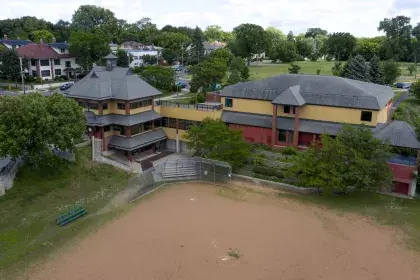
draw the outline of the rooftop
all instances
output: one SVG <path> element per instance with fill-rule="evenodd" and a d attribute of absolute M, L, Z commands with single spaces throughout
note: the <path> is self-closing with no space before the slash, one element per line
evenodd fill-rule
<path fill-rule="evenodd" d="M 12 40 L 6 39 L 8 40 L 0 40 L 0 43 L 2 43 L 10 45 L 20 45 L 22 46 L 30 43 L 34 43 L 32 41 L 26 40 L 22 40 L 18 39 L 16 40 Z"/>
<path fill-rule="evenodd" d="M 22 56 L 27 59 L 48 59 L 52 58 L 56 59 L 60 58 L 60 55 L 53 50 L 48 44 L 41 44 L 31 43 L 23 46 L 17 49 L 17 52 Z"/>
<path fill-rule="evenodd" d="M 143 80 L 136 74 L 132 74 L 129 68 L 121 67 L 113 67 L 112 70 L 107 71 L 106 67 L 102 66 L 95 66 L 88 75 L 70 88 L 66 93 L 68 97 L 82 98 L 94 100 L 105 100 L 109 99 L 126 100 L 131 100 L 155 96 L 161 94 L 161 92 Z"/>
<path fill-rule="evenodd" d="M 244 82 L 226 87 L 221 91 L 220 96 L 273 101 L 274 105 L 283 102 L 288 105 L 296 105 L 304 103 L 313 105 L 330 106 L 376 110 L 382 109 L 392 98 L 395 95 L 390 87 L 381 85 L 332 76 L 293 74 L 286 74 L 255 81 Z"/>
<path fill-rule="evenodd" d="M 384 141 L 388 141 L 393 146 L 399 147 L 416 149 L 420 149 L 420 142 L 417 138 L 417 136 L 414 130 L 410 125 L 403 121 L 394 120 L 386 125 L 386 126 L 375 134 L 376 137 Z"/>

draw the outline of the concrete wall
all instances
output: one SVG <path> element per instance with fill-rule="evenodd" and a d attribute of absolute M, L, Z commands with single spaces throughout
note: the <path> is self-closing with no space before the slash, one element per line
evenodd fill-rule
<path fill-rule="evenodd" d="M 0 174 L 0 196 L 1 196 L 5 195 L 7 190 L 11 189 L 13 187 L 13 183 L 17 173 L 20 166 L 23 162 L 21 159 L 18 159 L 13 166 L 10 171 L 6 174 Z"/>

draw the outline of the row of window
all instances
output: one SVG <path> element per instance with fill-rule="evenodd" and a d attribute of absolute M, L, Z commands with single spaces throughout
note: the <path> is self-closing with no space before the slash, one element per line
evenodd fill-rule
<path fill-rule="evenodd" d="M 191 126 L 200 125 L 200 122 L 188 120 L 180 119 L 178 119 L 178 129 L 184 130 L 188 130 Z M 167 117 L 163 118 L 163 122 L 162 126 L 164 127 L 173 128 L 177 128 L 176 125 L 176 119 L 174 118 L 165 118 Z"/>
<path fill-rule="evenodd" d="M 50 64 L 50 60 L 48 59 L 44 60 L 40 60 L 40 65 L 43 66 L 49 66 Z M 59 59 L 54 59 L 54 65 L 61 65 L 61 60 Z M 65 61 L 65 67 L 71 67 L 71 61 Z M 32 59 L 31 62 L 31 66 L 36 66 L 36 60 Z"/>
<path fill-rule="evenodd" d="M 130 103 L 130 109 L 134 109 L 142 107 L 151 106 L 152 104 L 152 99 L 146 99 L 148 100 L 138 101 Z"/>

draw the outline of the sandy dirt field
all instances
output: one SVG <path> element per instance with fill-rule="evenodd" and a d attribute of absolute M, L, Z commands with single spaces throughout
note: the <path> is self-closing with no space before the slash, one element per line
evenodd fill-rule
<path fill-rule="evenodd" d="M 205 184 L 181 184 L 166 188 L 139 202 L 133 211 L 115 221 L 109 223 L 74 247 L 32 271 L 27 279 L 65 279 L 144 280 L 180 280 L 241 279 L 264 280 L 273 279 L 309 280 L 314 279 L 343 280 L 371 280 L 420 279 L 418 255 L 399 246 L 393 230 L 376 226 L 367 219 L 356 216 L 344 216 L 312 206 L 303 205 L 293 200 L 276 198 L 273 194 L 263 195 L 238 189 L 221 188 Z M 231 250 L 239 253 L 239 259 L 228 255 Z"/>

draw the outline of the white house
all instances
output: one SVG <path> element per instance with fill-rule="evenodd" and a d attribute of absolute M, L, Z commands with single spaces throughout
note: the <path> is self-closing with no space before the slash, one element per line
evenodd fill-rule
<path fill-rule="evenodd" d="M 23 46 L 34 42 L 27 40 L 22 40 L 18 39 L 14 40 L 9 40 L 7 35 L 5 34 L 3 38 L 3 40 L 0 40 L 0 44 L 9 49 L 17 49 Z"/>

